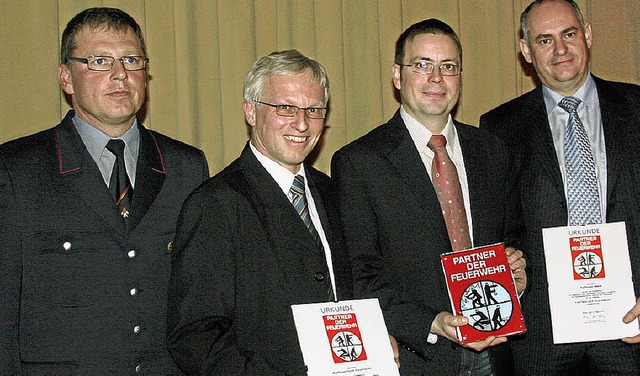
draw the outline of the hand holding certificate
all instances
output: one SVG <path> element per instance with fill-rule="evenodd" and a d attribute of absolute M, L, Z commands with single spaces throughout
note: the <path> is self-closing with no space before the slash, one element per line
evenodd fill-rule
<path fill-rule="evenodd" d="M 638 299 L 636 303 L 632 309 L 624 315 L 623 322 L 629 324 L 638 320 L 640 320 L 640 299 Z M 626 337 L 622 338 L 623 341 L 630 344 L 640 343 L 640 333 L 632 337 Z"/>
<path fill-rule="evenodd" d="M 468 317 L 468 325 L 457 326 L 457 339 L 464 344 L 469 344 L 476 341 L 481 341 L 493 336 L 506 336 L 524 332 L 526 328 L 522 315 L 516 289 L 516 285 L 503 243 L 443 254 L 441 258 L 445 277 L 454 315 Z M 522 270 L 517 271 L 526 285 L 526 275 L 523 270 L 526 263 L 522 260 Z M 511 250 L 510 255 L 515 252 Z"/>

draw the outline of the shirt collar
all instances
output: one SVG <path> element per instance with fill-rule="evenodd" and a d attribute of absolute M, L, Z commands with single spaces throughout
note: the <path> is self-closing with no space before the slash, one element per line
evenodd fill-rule
<path fill-rule="evenodd" d="M 400 114 L 410 135 L 419 151 L 424 148 L 428 149 L 427 145 L 433 133 L 423 125 L 406 111 L 401 104 L 400 110 Z M 447 139 L 447 148 L 452 150 L 458 145 L 458 139 L 451 115 L 449 113 L 447 123 L 441 133 Z"/>
<path fill-rule="evenodd" d="M 76 114 L 73 118 L 73 122 L 77 131 L 81 137 L 88 151 L 92 157 L 97 160 L 106 149 L 106 146 L 109 140 L 113 139 L 112 137 L 104 133 L 83 120 Z M 116 139 L 122 139 L 125 143 L 125 158 L 129 158 L 134 161 L 138 159 L 137 158 L 139 147 L 140 133 L 138 127 L 138 122 L 135 118 L 133 125 L 121 136 Z"/>
<path fill-rule="evenodd" d="M 273 178 L 285 194 L 288 194 L 296 174 L 305 177 L 305 185 L 307 185 L 304 164 L 301 164 L 300 170 L 295 174 L 263 154 L 249 141 L 250 148 L 253 153 L 261 164 Z"/>
<path fill-rule="evenodd" d="M 596 106 L 597 100 L 597 89 L 593 77 L 589 73 L 585 82 L 572 96 L 581 100 L 581 104 L 589 108 Z M 558 104 L 564 97 L 564 96 L 554 91 L 546 85 L 542 85 L 543 96 L 547 112 L 549 114 L 556 108 Z"/>

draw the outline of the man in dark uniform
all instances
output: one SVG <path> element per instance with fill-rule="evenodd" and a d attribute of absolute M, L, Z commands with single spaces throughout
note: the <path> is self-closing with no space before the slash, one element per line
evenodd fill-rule
<path fill-rule="evenodd" d="M 180 208 L 187 195 L 209 175 L 202 151 L 142 127 L 136 116 L 144 102 L 148 77 L 146 50 L 140 27 L 132 17 L 119 9 L 93 8 L 81 12 L 70 21 L 62 36 L 61 55 L 58 77 L 62 88 L 70 97 L 73 108 L 56 127 L 0 145 L 0 334 L 0 370 L 3 375 L 120 375 L 138 373 L 161 375 L 180 375 L 165 346 L 166 288 L 169 277 L 171 245 Z"/>

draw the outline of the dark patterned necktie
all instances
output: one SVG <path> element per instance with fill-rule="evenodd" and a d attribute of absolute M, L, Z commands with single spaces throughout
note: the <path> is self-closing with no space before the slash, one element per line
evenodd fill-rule
<path fill-rule="evenodd" d="M 569 215 L 569 225 L 574 226 L 601 223 L 600 201 L 593 155 L 585 128 L 577 113 L 577 109 L 581 101 L 574 97 L 565 97 L 557 105 L 570 114 L 564 138 L 564 147 Z"/>
<path fill-rule="evenodd" d="M 304 177 L 301 175 L 295 175 L 293 183 L 290 189 L 290 194 L 292 198 L 292 203 L 308 230 L 318 245 L 322 248 L 322 244 L 318 233 L 313 224 L 309 213 L 307 201 L 305 195 L 305 188 Z"/>
<path fill-rule="evenodd" d="M 457 170 L 454 164 L 451 160 L 446 150 L 446 138 L 441 135 L 432 135 L 432 136 L 427 146 L 435 153 L 432 164 L 432 178 L 434 187 L 437 194 L 445 221 L 449 238 L 453 251 L 467 249 L 471 247 L 471 242 L 462 191 Z"/>
<path fill-rule="evenodd" d="M 112 139 L 107 144 L 106 148 L 116 156 L 116 160 L 112 172 L 109 185 L 109 189 L 119 213 L 126 221 L 129 217 L 130 201 L 133 191 L 126 171 L 126 167 L 124 157 L 124 152 L 125 144 L 123 140 Z"/>
<path fill-rule="evenodd" d="M 295 175 L 294 180 L 291 187 L 289 193 L 292 199 L 292 203 L 306 227 L 316 242 L 321 252 L 324 254 L 324 248 L 319 235 L 312 222 L 309 211 L 305 193 L 305 188 L 304 177 L 301 175 Z M 329 281 L 326 293 L 328 301 L 332 301 L 336 299 L 333 289 L 331 280 Z M 328 276 L 324 277 L 328 279 Z"/>

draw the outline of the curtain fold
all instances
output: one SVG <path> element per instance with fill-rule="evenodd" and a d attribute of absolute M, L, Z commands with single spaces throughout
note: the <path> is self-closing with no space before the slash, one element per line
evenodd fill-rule
<path fill-rule="evenodd" d="M 311 157 L 315 166 L 328 173 L 331 155 L 340 147 L 366 133 L 392 116 L 398 105 L 391 78 L 395 41 L 404 28 L 424 18 L 439 18 L 451 25 L 460 36 L 464 51 L 462 96 L 454 117 L 460 121 L 475 125 L 482 113 L 534 87 L 535 81 L 522 61 L 519 49 L 519 15 L 530 1 L 518 0 L 143 0 L 104 0 L 100 1 L 54 0 L 0 1 L 2 32 L 0 36 L 0 103 L 0 143 L 56 125 L 69 108 L 57 80 L 60 36 L 70 18 L 86 7 L 97 6 L 119 7 L 134 16 L 143 29 L 148 47 L 150 83 L 143 119 L 146 126 L 203 149 L 209 159 L 211 174 L 218 172 L 239 154 L 248 136 L 242 108 L 242 88 L 244 77 L 256 58 L 274 51 L 294 48 L 322 63 L 329 71 L 331 90 L 330 111 L 321 145 Z M 635 83 L 640 83 L 640 30 L 636 22 L 640 14 L 640 3 L 635 0 L 578 0 L 586 19 L 593 24 L 592 72 L 604 78 Z"/>

